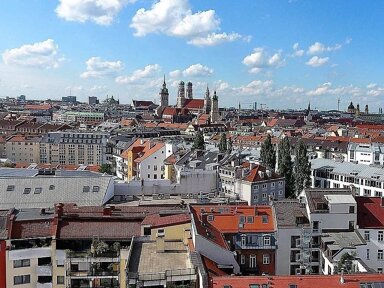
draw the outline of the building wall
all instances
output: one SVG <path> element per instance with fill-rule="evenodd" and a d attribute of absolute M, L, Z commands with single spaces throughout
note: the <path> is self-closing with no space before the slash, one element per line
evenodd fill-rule
<path fill-rule="evenodd" d="M 164 145 L 163 147 L 147 157 L 138 165 L 139 171 L 139 178 L 142 179 L 146 180 L 157 179 L 164 179 L 164 172 L 165 170 L 164 161 L 166 158 L 166 148 Z"/>
<path fill-rule="evenodd" d="M 268 181 L 249 182 L 245 181 L 241 181 L 241 191 L 240 195 L 241 199 L 247 201 L 249 205 L 259 205 L 268 204 L 271 198 L 274 199 L 285 199 L 285 182 L 284 178 L 278 178 L 280 179 L 275 179 Z"/>
<path fill-rule="evenodd" d="M 175 225 L 164 227 L 151 229 L 151 233 L 150 238 L 152 240 L 156 240 L 158 229 L 164 229 L 164 239 L 165 241 L 172 240 L 177 240 L 182 241 L 184 242 L 186 234 L 185 231 L 189 230 L 191 229 L 191 225 L 190 223 L 186 223 L 186 224 Z"/>
<path fill-rule="evenodd" d="M 301 237 L 301 228 L 294 228 L 288 229 L 278 228 L 277 236 L 278 248 L 276 251 L 276 275 L 290 275 L 290 266 L 291 260 L 290 262 L 291 251 L 295 251 L 299 252 L 301 250 L 297 248 L 291 248 L 291 237 L 296 236 Z"/>
<path fill-rule="evenodd" d="M 0 287 L 6 287 L 6 242 L 5 240 L 1 240 L 0 243 Z"/>
<path fill-rule="evenodd" d="M 358 254 L 367 266 L 373 269 L 377 272 L 382 272 L 384 268 L 384 259 L 378 259 L 378 250 L 384 251 L 384 241 L 379 241 L 378 236 L 378 231 L 384 232 L 384 228 L 380 229 L 367 229 L 359 228 L 358 231 L 364 239 L 365 231 L 369 231 L 369 241 L 366 241 L 367 244 L 362 246 L 356 246 Z M 367 250 L 369 250 L 369 256 L 367 259 Z"/>
<path fill-rule="evenodd" d="M 19 162 L 34 163 L 39 163 L 40 159 L 39 154 L 40 153 L 39 142 L 29 141 L 12 142 L 8 141 L 6 144 L 6 157 L 10 160 L 15 163 Z"/>

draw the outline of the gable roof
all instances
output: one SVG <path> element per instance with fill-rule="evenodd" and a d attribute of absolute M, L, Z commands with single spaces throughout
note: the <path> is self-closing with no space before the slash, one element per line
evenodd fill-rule
<path fill-rule="evenodd" d="M 377 228 L 384 229 L 384 205 L 383 207 L 384 202 L 383 198 L 379 197 L 364 197 L 360 196 L 355 198 L 357 203 L 357 223 L 360 228 Z"/>
<path fill-rule="evenodd" d="M 204 107 L 204 99 L 187 99 L 186 98 L 185 103 L 183 108 L 186 108 L 192 110 L 203 109 Z"/>

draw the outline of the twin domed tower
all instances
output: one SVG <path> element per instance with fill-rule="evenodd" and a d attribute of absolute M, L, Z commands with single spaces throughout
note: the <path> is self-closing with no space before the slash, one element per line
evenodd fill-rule
<path fill-rule="evenodd" d="M 188 82 L 185 90 L 185 83 L 181 80 L 178 86 L 178 93 L 177 97 L 176 108 L 183 109 L 188 109 L 189 112 L 196 114 L 210 114 L 211 123 L 217 122 L 219 115 L 218 98 L 215 90 L 214 95 L 210 98 L 210 92 L 208 86 L 207 87 L 204 99 L 193 99 L 193 86 L 192 82 Z M 160 96 L 160 111 L 164 110 L 164 108 L 169 106 L 169 94 L 168 90 L 166 86 L 165 78 L 161 89 L 159 94 Z"/>

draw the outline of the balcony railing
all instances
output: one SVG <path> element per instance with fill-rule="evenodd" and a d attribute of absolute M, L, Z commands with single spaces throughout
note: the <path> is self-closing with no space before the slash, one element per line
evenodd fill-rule
<path fill-rule="evenodd" d="M 37 276 L 52 276 L 52 266 L 50 265 L 46 265 L 42 266 L 37 266 L 36 268 L 36 272 Z"/>
<path fill-rule="evenodd" d="M 79 278 L 88 278 L 86 277 L 101 278 L 105 277 L 107 278 L 116 277 L 119 275 L 118 271 L 99 270 L 91 271 L 87 271 L 89 270 L 85 271 L 69 271 L 67 272 L 67 276 L 69 276 Z"/>

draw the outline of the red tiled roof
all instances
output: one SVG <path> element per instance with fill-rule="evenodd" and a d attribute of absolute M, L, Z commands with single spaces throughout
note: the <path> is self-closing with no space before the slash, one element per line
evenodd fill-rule
<path fill-rule="evenodd" d="M 186 99 L 185 101 L 184 108 L 186 108 L 192 110 L 203 109 L 204 107 L 204 99 Z"/>
<path fill-rule="evenodd" d="M 201 256 L 202 259 L 204 263 L 205 267 L 209 274 L 209 275 L 220 276 L 227 276 L 228 274 L 220 269 L 219 267 L 218 269 L 217 263 L 216 263 L 210 259 L 206 258 L 208 257 Z"/>
<path fill-rule="evenodd" d="M 148 140 L 147 144 L 148 143 L 145 147 L 143 151 L 143 155 L 141 155 L 138 159 L 137 157 L 134 161 L 138 163 L 141 162 L 150 156 L 157 151 L 164 147 L 166 145 L 163 143 L 159 143 L 153 144 L 155 145 L 151 147 L 151 142 L 150 144 Z"/>
<path fill-rule="evenodd" d="M 141 230 L 140 221 L 115 220 L 103 221 L 102 218 L 94 221 L 90 220 L 72 221 L 68 221 L 64 220 L 59 222 L 58 233 L 58 238 L 63 239 L 90 239 L 96 236 L 102 239 L 124 239 L 128 240 L 134 236 L 140 236 Z"/>
<path fill-rule="evenodd" d="M 167 216 L 162 216 L 162 217 L 158 214 L 153 214 L 151 215 L 146 216 L 142 223 L 142 225 L 150 225 L 152 229 L 153 228 L 158 227 L 162 227 L 176 225 L 188 223 L 190 223 L 191 218 L 189 214 L 179 214 Z"/>
<path fill-rule="evenodd" d="M 266 173 L 267 168 L 263 166 L 259 165 L 256 165 L 244 179 L 245 180 L 249 182 L 266 181 L 264 180 L 283 178 L 274 172 L 275 171 L 270 170 L 271 174 L 270 178 Z M 263 178 L 259 175 L 262 174 L 263 174 Z M 261 172 L 263 173 L 258 173 Z"/>
<path fill-rule="evenodd" d="M 49 220 L 45 220 L 43 221 L 17 221 L 13 222 L 11 232 L 11 238 L 14 239 L 23 239 L 30 238 L 47 237 L 52 236 L 51 225 L 51 221 Z"/>
<path fill-rule="evenodd" d="M 360 228 L 379 228 L 384 229 L 384 206 L 382 205 L 384 200 L 380 197 L 356 197 L 357 207 L 357 223 Z"/>
<path fill-rule="evenodd" d="M 354 274 L 344 275 L 344 284 L 340 280 L 341 275 L 308 275 L 286 276 L 264 276 L 259 277 L 251 276 L 234 276 L 218 277 L 216 276 L 212 277 L 211 286 L 213 288 L 222 288 L 226 285 L 230 285 L 234 288 L 249 288 L 251 284 L 258 284 L 260 285 L 265 284 L 270 285 L 267 287 L 280 288 L 289 288 L 291 284 L 296 284 L 298 288 L 360 288 L 360 283 L 371 282 L 384 282 L 384 274 L 361 274 Z"/>
<path fill-rule="evenodd" d="M 49 104 L 28 104 L 23 107 L 27 110 L 48 110 L 52 108 L 53 107 Z"/>

